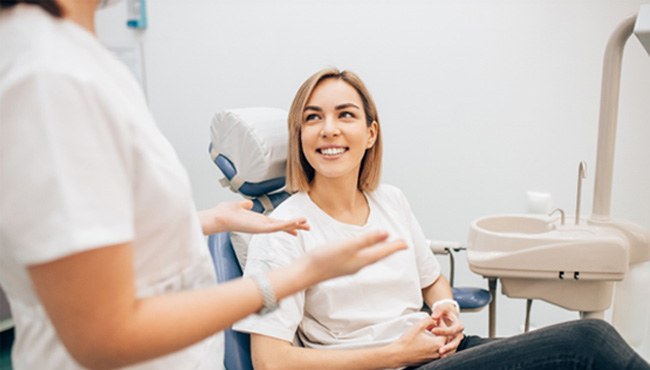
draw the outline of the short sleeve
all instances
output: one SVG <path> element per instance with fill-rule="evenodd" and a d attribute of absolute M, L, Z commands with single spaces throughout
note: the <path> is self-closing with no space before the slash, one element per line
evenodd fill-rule
<path fill-rule="evenodd" d="M 103 103 L 110 97 L 102 96 L 101 87 L 80 78 L 48 72 L 34 74 L 14 82 L 11 87 L 0 89 L 0 177 L 2 189 L 0 193 L 0 229 L 4 246 L 15 260 L 26 265 L 45 262 L 90 249 L 130 241 L 133 237 L 133 202 L 132 198 L 130 136 L 126 124 L 120 121 L 120 112 L 111 112 Z"/>
<path fill-rule="evenodd" d="M 408 224 L 409 229 L 413 242 L 416 259 L 416 263 L 420 278 L 420 284 L 422 288 L 429 286 L 437 279 L 440 274 L 440 266 L 437 260 L 429 248 L 423 231 L 420 225 L 412 211 L 405 195 L 399 189 L 399 201 L 401 204 L 401 208 L 405 213 L 405 219 Z"/>
<path fill-rule="evenodd" d="M 291 342 L 293 341 L 304 314 L 305 293 L 302 291 L 280 300 L 278 309 L 265 315 L 254 314 L 240 321 L 233 326 L 234 330 L 243 332 L 259 334 Z M 264 234 L 255 235 L 251 240 L 244 275 L 263 272 L 290 264 L 291 262 L 305 254 L 304 250 L 301 246 L 300 236 L 295 237 L 282 233 Z"/>

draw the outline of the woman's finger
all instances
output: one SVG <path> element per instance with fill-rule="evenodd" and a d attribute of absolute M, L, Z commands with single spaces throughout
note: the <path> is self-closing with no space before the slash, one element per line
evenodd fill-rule
<path fill-rule="evenodd" d="M 451 325 L 447 326 L 439 326 L 432 329 L 432 333 L 437 335 L 450 336 L 455 336 L 463 332 L 464 330 L 464 326 L 458 321 L 454 321 Z"/>
<path fill-rule="evenodd" d="M 443 358 L 456 352 L 457 349 L 463 337 L 462 335 L 457 335 L 457 336 L 443 346 L 439 348 L 439 353 L 441 356 Z"/>

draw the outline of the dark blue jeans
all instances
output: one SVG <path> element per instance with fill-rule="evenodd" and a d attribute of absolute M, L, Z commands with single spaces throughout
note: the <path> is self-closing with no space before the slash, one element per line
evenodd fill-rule
<path fill-rule="evenodd" d="M 467 335 L 460 344 L 456 353 L 446 358 L 435 361 L 413 368 L 419 370 L 507 370 L 523 369 L 540 370 L 564 370 L 573 369 L 596 370 L 650 370 L 650 365 L 639 356 L 624 340 L 613 327 L 604 321 L 591 319 L 592 320 L 578 320 L 551 326 L 503 339 L 490 339 Z"/>

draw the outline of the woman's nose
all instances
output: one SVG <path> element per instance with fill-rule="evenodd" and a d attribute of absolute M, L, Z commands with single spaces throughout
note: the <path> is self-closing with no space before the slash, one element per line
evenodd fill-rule
<path fill-rule="evenodd" d="M 335 118 L 327 116 L 324 121 L 321 132 L 321 137 L 337 136 L 341 133 L 340 132 L 338 125 Z"/>

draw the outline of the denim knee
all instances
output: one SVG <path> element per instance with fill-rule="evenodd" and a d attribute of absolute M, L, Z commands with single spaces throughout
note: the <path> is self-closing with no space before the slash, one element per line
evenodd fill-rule
<path fill-rule="evenodd" d="M 584 341 L 594 340 L 597 343 L 602 343 L 602 339 L 606 338 L 610 338 L 613 336 L 618 336 L 618 333 L 615 328 L 604 320 L 596 319 L 585 319 L 581 320 L 574 321 L 575 326 L 574 330 L 577 330 L 577 334 Z"/>
<path fill-rule="evenodd" d="M 598 348 L 605 346 L 611 349 L 620 348 L 626 344 L 620 335 L 612 325 L 603 320 L 597 319 L 583 319 L 571 323 L 569 334 L 571 346 L 576 353 L 591 352 Z M 595 352 L 600 353 L 600 351 Z"/>

